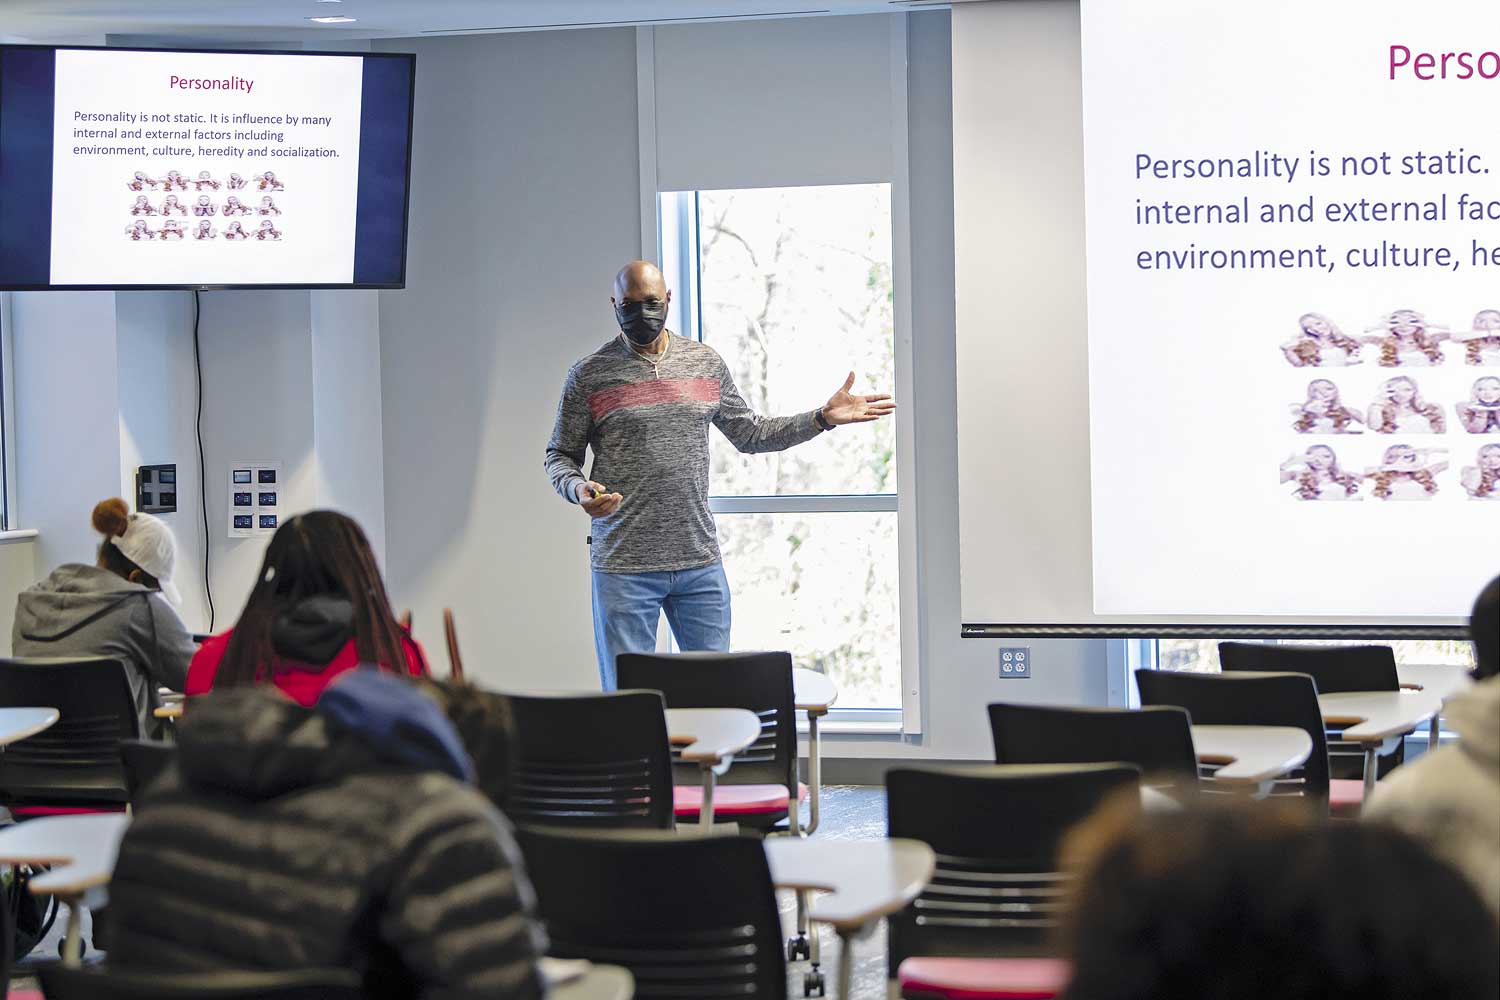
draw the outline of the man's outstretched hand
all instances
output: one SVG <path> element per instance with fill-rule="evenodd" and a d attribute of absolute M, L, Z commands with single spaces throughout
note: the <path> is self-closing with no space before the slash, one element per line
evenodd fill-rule
<path fill-rule="evenodd" d="M 842 387 L 832 396 L 822 410 L 823 417 L 829 424 L 840 425 L 873 421 L 893 413 L 896 405 L 889 394 L 855 395 L 850 392 L 855 380 L 855 373 L 851 371 Z"/>
<path fill-rule="evenodd" d="M 580 505 L 584 511 L 594 518 L 607 516 L 615 512 L 623 500 L 622 494 L 608 492 L 605 487 L 596 482 L 590 481 L 576 487 Z"/>

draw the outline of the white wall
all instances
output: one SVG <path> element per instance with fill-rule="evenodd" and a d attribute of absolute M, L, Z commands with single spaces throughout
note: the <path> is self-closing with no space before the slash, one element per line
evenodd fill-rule
<path fill-rule="evenodd" d="M 203 292 L 200 337 L 204 372 L 206 477 L 209 485 L 210 573 L 217 611 L 216 627 L 221 629 L 235 620 L 264 554 L 267 538 L 227 538 L 229 494 L 226 484 L 230 464 L 245 462 L 276 462 L 281 464 L 283 517 L 318 504 L 318 476 L 313 452 L 314 432 L 312 318 L 308 291 L 256 291 Z"/>
<path fill-rule="evenodd" d="M 658 189 L 664 191 L 879 182 L 892 179 L 890 17 L 877 15 L 754 21 L 733 25 L 701 24 L 641 29 L 654 40 L 654 87 Z"/>
<path fill-rule="evenodd" d="M 11 324 L 15 393 L 17 506 L 13 526 L 40 530 L 34 549 L 35 566 L 49 569 L 62 562 L 93 562 L 100 539 L 90 525 L 91 510 L 98 501 L 116 495 L 120 487 L 120 440 L 115 298 L 114 292 L 35 293 L 15 293 L 12 299 Z"/>
<path fill-rule="evenodd" d="M 207 605 L 201 585 L 203 530 L 199 504 L 199 482 L 195 431 L 196 391 L 192 352 L 192 295 L 184 292 L 121 292 L 115 294 L 116 341 L 119 394 L 120 495 L 134 505 L 135 472 L 140 464 L 176 463 L 178 481 L 178 512 L 161 515 L 178 541 L 176 580 L 184 601 L 179 610 L 192 628 L 207 627 Z"/>
<path fill-rule="evenodd" d="M 317 505 L 337 509 L 353 517 L 364 527 L 379 560 L 384 563 L 386 545 L 384 489 L 385 474 L 382 423 L 379 310 L 378 294 L 373 291 L 317 291 L 310 293 L 314 447 L 317 464 Z"/>
<path fill-rule="evenodd" d="M 522 688 L 582 688 L 597 684 L 590 624 L 586 515 L 554 495 L 541 467 L 564 374 L 573 361 L 597 348 L 616 332 L 608 299 L 615 270 L 639 253 L 634 31 L 611 29 L 382 42 L 376 48 L 418 53 L 407 289 L 380 292 L 388 562 L 394 602 L 415 608 L 417 631 L 440 664 L 440 609 L 455 609 L 468 672 L 485 683 Z"/>

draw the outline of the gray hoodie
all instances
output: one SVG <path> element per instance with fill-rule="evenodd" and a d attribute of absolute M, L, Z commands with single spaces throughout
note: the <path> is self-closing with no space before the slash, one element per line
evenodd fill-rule
<path fill-rule="evenodd" d="M 12 639 L 13 655 L 20 657 L 55 657 L 106 656 L 123 661 L 145 737 L 156 733 L 159 727 L 151 712 L 159 703 L 156 689 L 160 685 L 179 691 L 184 688 L 188 664 L 197 648 L 179 616 L 160 593 L 129 581 L 108 570 L 83 564 L 66 564 L 57 568 L 47 579 L 18 595 Z"/>
<path fill-rule="evenodd" d="M 1460 737 L 1458 743 L 1433 750 L 1380 782 L 1364 813 L 1365 818 L 1392 823 L 1424 839 L 1439 854 L 1468 875 L 1493 911 L 1500 916 L 1500 675 L 1482 681 L 1444 707 L 1444 716 Z"/>

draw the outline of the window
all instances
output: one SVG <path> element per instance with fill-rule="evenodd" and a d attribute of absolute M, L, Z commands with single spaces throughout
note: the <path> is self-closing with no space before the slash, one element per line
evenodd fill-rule
<path fill-rule="evenodd" d="M 891 187 L 887 183 L 671 193 L 659 195 L 663 265 L 674 293 L 673 329 L 711 345 L 723 356 L 742 396 L 756 412 L 777 416 L 804 412 L 824 403 L 853 369 L 857 392 L 892 392 L 895 381 Z M 838 428 L 787 452 L 742 456 L 717 432 L 712 440 L 711 500 L 734 600 L 734 643 L 738 647 L 790 649 L 798 665 L 826 671 L 840 688 L 839 708 L 898 714 L 902 701 L 895 422 Z"/>

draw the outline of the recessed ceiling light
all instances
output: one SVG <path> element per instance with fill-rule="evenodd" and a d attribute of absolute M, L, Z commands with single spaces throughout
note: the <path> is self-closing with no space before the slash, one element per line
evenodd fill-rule
<path fill-rule="evenodd" d="M 344 16 L 318 16 L 316 17 L 308 17 L 307 20 L 317 23 L 324 24 L 337 24 L 355 22 L 357 18 Z"/>

